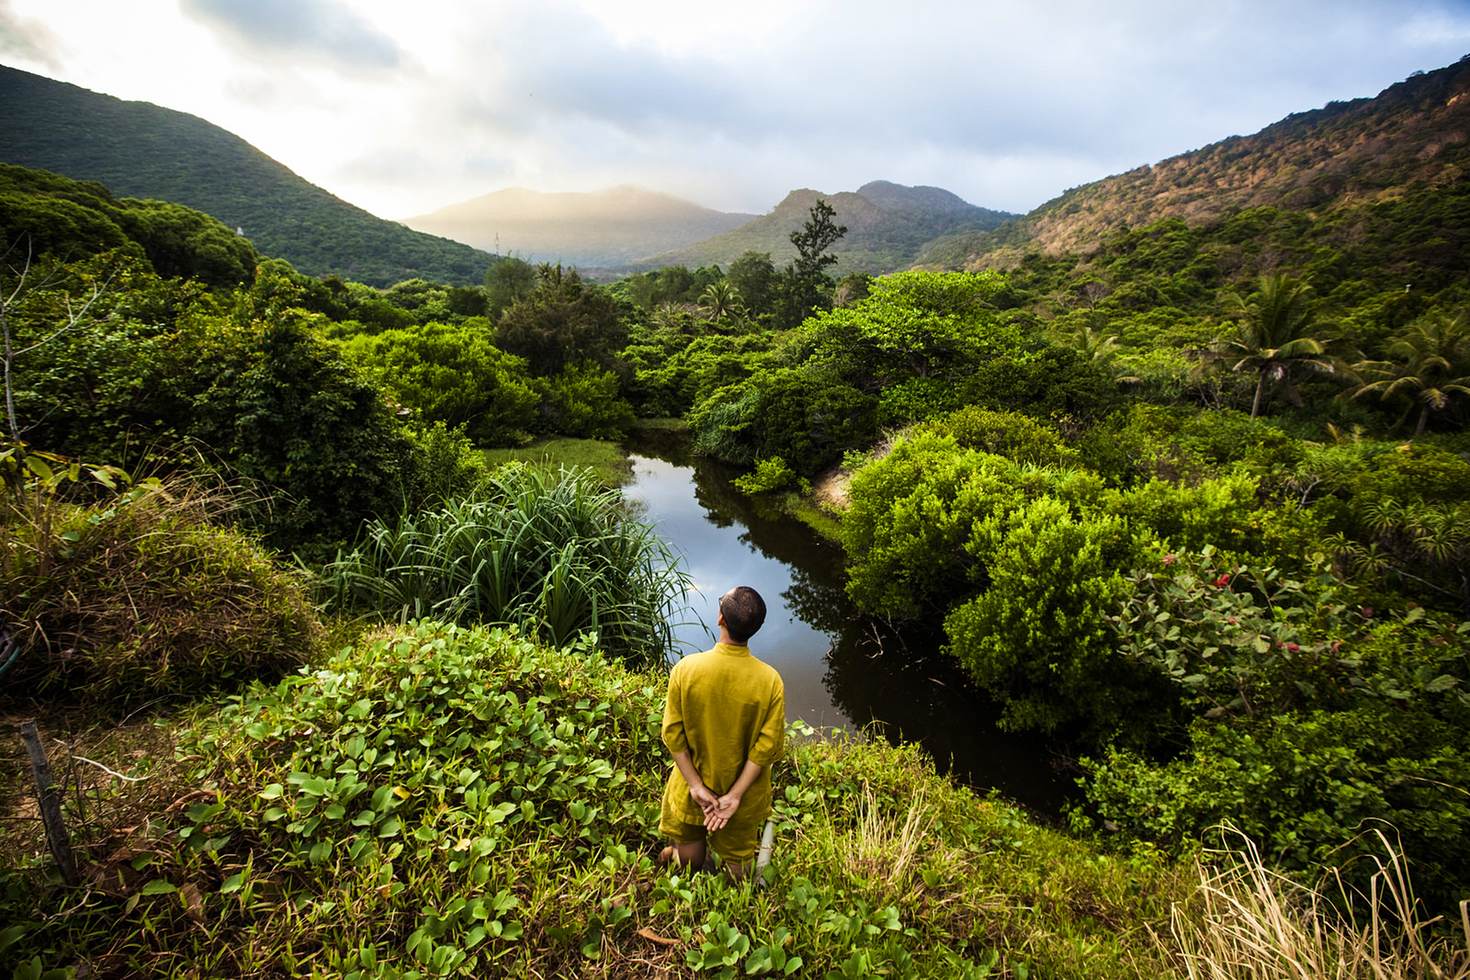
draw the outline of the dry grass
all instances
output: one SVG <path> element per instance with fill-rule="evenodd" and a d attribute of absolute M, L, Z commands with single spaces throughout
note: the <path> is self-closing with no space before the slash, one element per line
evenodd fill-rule
<path fill-rule="evenodd" d="M 881 805 L 870 786 L 865 781 L 856 824 L 840 856 L 850 877 L 877 882 L 896 893 L 905 891 L 931 843 L 929 837 L 936 816 L 920 788 L 902 817 Z"/>
<path fill-rule="evenodd" d="M 1179 960 L 1187 976 L 1204 980 L 1284 978 L 1347 980 L 1462 980 L 1470 977 L 1470 903 L 1460 904 L 1461 921 L 1452 926 L 1441 918 L 1428 916 L 1414 894 L 1411 877 L 1401 850 L 1382 831 L 1374 831 L 1383 849 L 1366 894 L 1355 892 L 1334 869 L 1317 888 L 1309 888 L 1267 867 L 1253 842 L 1231 830 L 1225 832 L 1240 842 L 1198 863 L 1199 885 L 1191 901 L 1173 906 L 1170 938 L 1159 942 Z M 1350 905 L 1361 910 L 1356 921 L 1341 911 Z"/>

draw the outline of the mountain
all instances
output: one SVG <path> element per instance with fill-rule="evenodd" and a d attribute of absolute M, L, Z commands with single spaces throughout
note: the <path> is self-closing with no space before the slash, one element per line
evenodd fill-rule
<path fill-rule="evenodd" d="M 646 267 L 680 264 L 691 266 L 729 263 L 747 250 L 769 252 L 778 265 L 796 256 L 788 235 L 802 226 L 817 198 L 825 198 L 836 210 L 836 221 L 849 229 L 832 250 L 839 260 L 835 268 L 838 274 L 853 271 L 883 273 L 906 267 L 914 261 L 922 246 L 938 236 L 959 231 L 981 231 L 995 228 L 1016 215 L 974 206 L 948 191 L 934 187 L 910 187 L 886 181 L 872 181 L 852 192 L 826 194 L 810 189 L 793 190 L 770 212 L 732 231 L 681 249 L 655 255 L 641 263 Z"/>
<path fill-rule="evenodd" d="M 630 186 L 621 186 L 595 192 L 546 193 L 520 188 L 501 190 L 404 221 L 411 227 L 483 248 L 496 248 L 535 261 L 548 261 L 595 268 L 622 268 L 649 254 L 681 248 L 747 223 L 754 215 L 715 211 L 669 195 Z"/>
<path fill-rule="evenodd" d="M 1011 265 L 1026 251 L 1088 255 L 1112 232 L 1174 217 L 1194 227 L 1214 223 L 1245 208 L 1270 207 L 1321 217 L 1346 209 L 1362 208 L 1456 185 L 1470 177 L 1470 59 L 1469 55 L 1455 64 L 1432 72 L 1418 73 L 1373 97 L 1332 103 L 1320 109 L 1293 114 L 1249 136 L 1237 136 L 1071 190 L 992 233 L 948 235 L 930 243 L 918 257 L 919 266 L 972 268 Z"/>
<path fill-rule="evenodd" d="M 372 215 L 311 184 L 237 136 L 198 117 L 143 102 L 129 102 L 5 66 L 0 68 L 0 161 L 46 170 L 77 179 L 100 181 L 117 194 L 176 202 L 212 215 L 232 229 L 240 228 L 261 252 L 289 260 L 299 271 L 312 275 L 334 274 L 375 285 L 385 285 L 415 277 L 455 283 L 478 283 L 495 257 L 460 243 L 427 235 Z"/>

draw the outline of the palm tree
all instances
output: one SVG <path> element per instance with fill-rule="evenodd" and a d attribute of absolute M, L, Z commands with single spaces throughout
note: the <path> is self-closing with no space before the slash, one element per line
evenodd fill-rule
<path fill-rule="evenodd" d="M 1349 392 L 1354 399 L 1371 393 L 1383 401 L 1406 400 L 1410 403 L 1399 423 L 1406 419 L 1416 402 L 1420 406 L 1414 436 L 1422 435 L 1431 414 L 1447 411 L 1454 396 L 1470 397 L 1470 333 L 1463 315 L 1454 317 L 1439 314 L 1418 321 L 1389 345 L 1386 361 L 1363 361 L 1354 365 L 1354 372 L 1365 379 Z"/>
<path fill-rule="evenodd" d="M 733 285 L 725 278 L 709 284 L 699 297 L 699 301 L 707 318 L 711 321 L 718 323 L 727 318 L 741 315 L 744 311 L 740 295 Z"/>
<path fill-rule="evenodd" d="M 1084 325 L 1076 329 L 1069 338 L 1072 347 L 1082 356 L 1097 367 L 1110 372 L 1119 383 L 1134 384 L 1141 382 L 1141 378 L 1117 367 L 1117 357 L 1120 351 L 1119 335 L 1106 333 L 1091 326 Z"/>
<path fill-rule="evenodd" d="M 1237 317 L 1234 335 L 1224 338 L 1223 348 L 1216 356 L 1223 359 L 1234 359 L 1233 372 L 1254 371 L 1258 376 L 1251 412 L 1252 418 L 1259 415 L 1271 389 L 1281 385 L 1295 405 L 1301 402 L 1291 382 L 1291 374 L 1307 371 L 1331 374 L 1336 371 L 1335 361 L 1327 353 L 1329 341 L 1309 334 L 1313 318 L 1310 286 L 1305 282 L 1282 273 L 1260 276 L 1257 290 L 1248 298 L 1233 292 L 1226 300 Z"/>

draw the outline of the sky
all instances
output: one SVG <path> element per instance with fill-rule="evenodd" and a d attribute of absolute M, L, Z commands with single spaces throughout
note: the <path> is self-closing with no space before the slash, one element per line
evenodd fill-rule
<path fill-rule="evenodd" d="M 1470 53 L 1470 0 L 1211 0 L 1010 0 L 1006 3 L 842 0 L 539 0 L 521 3 L 413 0 L 0 0 L 0 62 L 117 96 L 194 113 L 239 135 L 312 182 L 383 217 L 404 218 L 509 186 L 567 192 L 634 183 L 723 210 L 764 213 L 795 187 L 848 191 L 872 179 L 942 186 L 981 206 L 1024 213 L 1070 187 L 1260 128 L 1292 112 L 1376 93 L 1417 70 L 1433 70 Z"/>

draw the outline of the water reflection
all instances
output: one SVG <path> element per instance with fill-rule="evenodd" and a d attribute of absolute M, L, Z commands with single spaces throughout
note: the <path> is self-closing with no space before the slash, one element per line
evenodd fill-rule
<path fill-rule="evenodd" d="M 991 722 L 997 711 L 968 684 L 951 659 L 937 653 L 943 639 L 937 630 L 911 625 L 901 630 L 859 614 L 845 596 L 841 549 L 769 505 L 738 493 L 729 481 L 736 473 L 713 462 L 690 456 L 682 439 L 657 433 L 641 435 L 633 447 L 634 475 L 623 493 L 683 558 L 698 590 L 675 633 L 683 653 L 710 647 L 718 597 L 733 584 L 748 584 L 759 590 L 768 603 L 768 623 L 752 641 L 752 651 L 781 671 L 786 686 L 788 715 L 821 727 L 847 728 L 873 726 L 891 738 L 919 741 L 941 764 L 979 788 L 993 788 L 1041 813 L 1055 814 L 1069 793 L 1070 781 L 1055 768 L 1045 743 L 996 732 Z"/>

